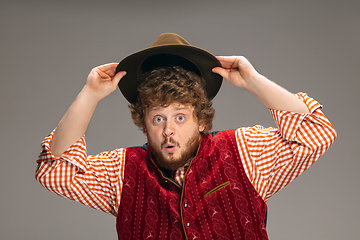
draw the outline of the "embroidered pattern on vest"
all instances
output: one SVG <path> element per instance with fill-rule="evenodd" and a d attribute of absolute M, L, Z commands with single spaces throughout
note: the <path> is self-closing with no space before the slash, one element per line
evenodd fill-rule
<path fill-rule="evenodd" d="M 233 130 L 218 133 L 215 137 L 209 136 L 203 138 L 198 156 L 192 160 L 186 173 L 182 188 L 163 177 L 156 165 L 150 161 L 149 155 L 144 149 L 136 148 L 127 148 L 124 185 L 117 221 L 117 227 L 119 239 L 268 239 L 264 223 L 266 205 L 248 180 L 241 163 L 237 149 Z"/>

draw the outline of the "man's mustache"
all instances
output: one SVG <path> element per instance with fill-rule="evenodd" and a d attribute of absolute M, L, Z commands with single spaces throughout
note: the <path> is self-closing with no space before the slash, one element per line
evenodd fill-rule
<path fill-rule="evenodd" d="M 161 148 L 163 148 L 166 144 L 170 143 L 180 148 L 180 144 L 172 138 L 166 138 L 161 144 Z"/>

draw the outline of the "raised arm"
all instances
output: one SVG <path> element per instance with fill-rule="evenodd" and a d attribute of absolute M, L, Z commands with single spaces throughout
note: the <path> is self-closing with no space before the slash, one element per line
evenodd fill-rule
<path fill-rule="evenodd" d="M 120 72 L 115 75 L 115 71 L 117 64 L 107 64 L 92 69 L 87 79 L 86 84 L 54 131 L 50 135 L 46 137 L 42 143 L 42 151 L 39 156 L 37 161 L 38 165 L 35 176 L 38 182 L 48 190 L 55 193 L 60 196 L 73 200 L 116 216 L 120 201 L 122 185 L 125 153 L 125 149 L 120 148 L 110 152 L 104 152 L 97 155 L 88 156 L 86 150 L 86 144 L 84 135 L 87 128 L 88 124 L 99 101 L 107 96 L 116 89 L 117 84 L 126 72 Z"/>
<path fill-rule="evenodd" d="M 69 147 L 84 135 L 98 102 L 107 96 L 116 89 L 119 80 L 127 73 L 123 71 L 115 74 L 117 63 L 109 63 L 111 64 L 102 65 L 92 69 L 87 78 L 86 84 L 78 95 L 75 100 L 59 123 L 53 136 L 50 148 L 54 156 L 58 157 Z"/>
<path fill-rule="evenodd" d="M 336 131 L 321 110 L 321 105 L 313 99 L 303 93 L 293 94 L 258 73 L 245 57 L 233 57 L 217 57 L 223 67 L 214 68 L 213 72 L 217 73 L 224 77 L 227 81 L 236 86 L 246 89 L 261 101 L 265 106 L 269 108 L 278 128 L 264 128 L 259 126 L 244 128 L 240 128 L 236 130 L 236 137 L 240 156 L 246 173 L 249 179 L 257 191 L 266 202 L 273 194 L 283 188 L 307 169 L 329 148 L 336 138 Z"/>
<path fill-rule="evenodd" d="M 308 113 L 309 111 L 306 105 L 290 92 L 271 81 L 257 72 L 248 60 L 242 56 L 232 56 L 228 57 L 217 57 L 223 67 L 217 67 L 213 69 L 213 73 L 217 73 L 226 79 L 227 81 L 235 86 L 243 88 L 247 90 L 260 100 L 264 105 L 270 109 L 288 111 L 300 113 Z"/>

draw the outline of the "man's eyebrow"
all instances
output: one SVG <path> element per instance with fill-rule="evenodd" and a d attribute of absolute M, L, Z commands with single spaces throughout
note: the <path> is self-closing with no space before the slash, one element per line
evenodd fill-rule
<path fill-rule="evenodd" d="M 187 107 L 183 106 L 185 107 L 177 107 L 176 110 L 191 110 L 191 108 Z"/>
<path fill-rule="evenodd" d="M 185 106 L 178 106 L 180 107 L 175 107 L 175 110 L 191 110 L 191 107 Z M 152 107 L 148 109 L 150 110 L 148 111 L 156 111 L 161 109 L 163 107 Z"/>

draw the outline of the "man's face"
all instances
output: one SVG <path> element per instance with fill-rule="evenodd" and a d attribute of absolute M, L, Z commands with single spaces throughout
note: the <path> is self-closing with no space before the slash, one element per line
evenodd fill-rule
<path fill-rule="evenodd" d="M 190 158 L 194 156 L 201 139 L 200 132 L 204 131 L 204 125 L 199 123 L 194 114 L 194 107 L 190 105 L 186 105 L 175 102 L 166 107 L 156 107 L 150 108 L 145 110 L 145 128 L 144 132 L 147 136 L 151 150 L 156 162 L 162 167 L 171 170 L 175 170 L 184 165 Z"/>

